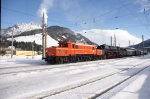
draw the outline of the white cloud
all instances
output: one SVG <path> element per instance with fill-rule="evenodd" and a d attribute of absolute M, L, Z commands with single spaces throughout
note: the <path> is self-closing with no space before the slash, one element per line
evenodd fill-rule
<path fill-rule="evenodd" d="M 145 8 L 145 12 L 146 11 L 150 10 L 150 0 L 137 0 L 137 2 L 136 3 L 140 5 L 140 12 L 143 12 Z"/>
<path fill-rule="evenodd" d="M 116 35 L 117 43 L 116 45 L 118 46 L 120 43 L 120 46 L 124 47 L 129 45 L 129 39 L 132 45 L 133 43 L 136 44 L 141 42 L 141 39 L 138 38 L 132 35 L 128 32 L 124 30 L 119 29 L 117 30 L 107 30 L 95 29 L 91 29 L 89 30 L 83 30 L 76 33 L 80 33 L 84 36 L 88 38 L 92 41 L 100 45 L 102 44 L 106 44 L 110 45 L 110 37 L 112 36 L 114 39 L 114 34 Z"/>
<path fill-rule="evenodd" d="M 44 17 L 45 21 L 45 24 L 47 24 L 47 20 L 48 16 L 47 14 L 49 9 L 52 7 L 53 7 L 53 0 L 42 0 L 41 4 L 40 5 L 40 9 L 39 7 L 38 14 L 41 16 L 39 17 L 43 17 L 43 13 L 45 17 L 45 19 Z"/>

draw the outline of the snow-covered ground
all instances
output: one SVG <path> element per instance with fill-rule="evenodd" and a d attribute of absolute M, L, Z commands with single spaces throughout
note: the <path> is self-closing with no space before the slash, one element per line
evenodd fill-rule
<path fill-rule="evenodd" d="M 150 81 L 150 54 L 145 56 L 137 57 L 130 57 L 114 59 L 85 62 L 71 63 L 67 64 L 49 65 L 46 64 L 45 61 L 41 60 L 41 56 L 14 56 L 12 60 L 9 56 L 0 56 L 0 99 L 13 99 L 35 98 L 58 99 L 83 99 L 90 98 L 94 97 L 102 99 L 125 99 L 130 96 L 133 99 L 149 99 L 150 97 L 148 93 L 150 93 L 150 89 L 149 85 Z"/>
<path fill-rule="evenodd" d="M 139 74 L 137 75 L 135 79 L 133 77 L 134 81 L 132 83 L 128 83 L 128 86 L 127 86 L 121 90 L 110 99 L 128 99 L 126 98 L 131 97 L 133 99 L 150 99 L 150 85 L 149 87 L 150 81 L 150 68 L 147 68 L 147 69 L 143 71 Z"/>

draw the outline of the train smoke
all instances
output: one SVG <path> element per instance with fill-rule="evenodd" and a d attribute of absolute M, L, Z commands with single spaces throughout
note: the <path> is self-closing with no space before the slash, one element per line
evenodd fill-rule
<path fill-rule="evenodd" d="M 47 20 L 48 16 L 47 13 L 49 9 L 53 6 L 53 0 L 42 0 L 42 3 L 40 5 L 40 9 L 39 7 L 38 14 L 41 16 L 39 17 L 43 17 L 43 12 L 44 14 L 45 18 L 44 16 L 45 22 L 43 23 L 47 24 Z"/>

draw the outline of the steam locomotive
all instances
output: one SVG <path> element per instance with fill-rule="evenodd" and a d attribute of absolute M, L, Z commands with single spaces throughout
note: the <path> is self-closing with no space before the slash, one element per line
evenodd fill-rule
<path fill-rule="evenodd" d="M 52 47 L 46 48 L 45 55 L 46 55 L 45 62 L 46 60 L 48 64 L 57 64 L 70 63 L 75 62 L 90 61 L 104 59 L 117 58 L 130 56 L 134 56 L 141 55 L 141 51 L 140 51 L 133 49 L 129 48 L 125 48 L 110 46 L 104 44 L 104 45 L 97 46 L 95 45 L 85 45 L 77 44 L 65 41 L 60 41 L 58 47 Z"/>
<path fill-rule="evenodd" d="M 127 47 L 129 48 L 125 48 L 119 47 L 111 46 L 104 44 L 97 47 L 97 49 L 99 49 L 104 50 L 105 54 L 104 52 L 104 56 L 106 59 L 117 58 L 125 57 L 130 56 L 137 56 L 142 55 L 142 52 L 139 50 L 133 48 Z"/>

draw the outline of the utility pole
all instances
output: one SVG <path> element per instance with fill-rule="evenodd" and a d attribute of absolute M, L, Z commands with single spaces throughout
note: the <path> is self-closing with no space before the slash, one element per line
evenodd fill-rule
<path fill-rule="evenodd" d="M 1 33 L 2 34 L 0 31 L 0 42 L 1 46 L 0 47 L 0 51 L 2 51 L 4 45 L 3 44 L 2 37 Z"/>
<path fill-rule="evenodd" d="M 120 48 L 120 44 L 119 42 L 119 46 Z"/>
<path fill-rule="evenodd" d="M 32 43 L 32 59 L 35 58 L 33 56 L 35 56 L 35 39 Z"/>
<path fill-rule="evenodd" d="M 42 59 L 46 58 L 45 57 L 45 23 L 43 22 L 45 22 L 44 18 L 44 14 L 43 12 L 42 25 Z"/>
<path fill-rule="evenodd" d="M 116 48 L 116 35 L 114 33 L 114 45 Z"/>
<path fill-rule="evenodd" d="M 12 38 L 11 49 L 11 60 L 13 57 L 13 29 L 12 31 Z"/>
<path fill-rule="evenodd" d="M 45 36 L 46 36 L 46 30 L 45 17 L 43 12 L 42 25 L 42 59 L 45 59 L 46 56 L 45 55 L 46 41 L 47 40 Z"/>
<path fill-rule="evenodd" d="M 116 39 L 116 35 L 114 33 L 114 38 L 115 48 L 117 44 Z M 119 29 L 119 28 L 115 28 L 117 32 L 117 29 Z M 119 18 L 117 16 L 114 18 Z"/>
<path fill-rule="evenodd" d="M 143 53 L 143 57 L 144 55 L 144 35 L 142 35 L 142 43 Z"/>
<path fill-rule="evenodd" d="M 112 36 L 110 37 L 111 45 L 112 47 Z"/>
<path fill-rule="evenodd" d="M 33 47 L 33 41 L 32 44 L 32 60 L 33 58 L 33 50 L 34 52 Z"/>
<path fill-rule="evenodd" d="M 47 26 L 45 24 L 45 48 L 47 48 Z"/>
<path fill-rule="evenodd" d="M 33 43 L 34 47 L 33 45 L 34 51 L 33 49 L 34 53 L 34 57 L 35 55 L 35 39 L 34 41 L 34 45 Z"/>

